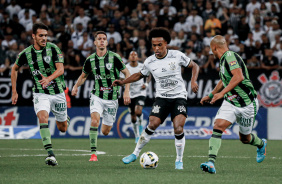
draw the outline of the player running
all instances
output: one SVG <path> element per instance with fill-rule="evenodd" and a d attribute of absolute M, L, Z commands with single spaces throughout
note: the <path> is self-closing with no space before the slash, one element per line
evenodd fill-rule
<path fill-rule="evenodd" d="M 167 29 L 163 28 L 153 28 L 149 34 L 149 39 L 151 42 L 155 54 L 150 56 L 145 60 L 143 69 L 138 73 L 132 75 L 123 81 L 119 80 L 114 81 L 113 86 L 120 85 L 134 82 L 139 80 L 145 76 L 147 76 L 151 73 L 155 79 L 156 83 L 156 99 L 153 105 L 149 119 L 149 124 L 142 133 L 133 153 L 121 160 L 126 164 L 128 164 L 135 161 L 143 147 L 149 142 L 155 131 L 164 121 L 170 112 L 174 128 L 175 138 L 175 145 L 177 157 L 175 163 L 175 169 L 183 169 L 183 154 L 185 146 L 185 138 L 183 128 L 187 115 L 187 93 L 181 73 L 181 66 L 185 67 L 192 68 L 191 87 L 194 93 L 197 93 L 198 87 L 197 81 L 199 70 L 199 66 L 191 60 L 182 52 L 175 50 L 168 50 L 167 47 L 171 39 L 170 35 Z"/>
<path fill-rule="evenodd" d="M 240 125 L 239 136 L 242 143 L 257 146 L 257 157 L 256 159 L 259 164 L 261 162 L 265 159 L 267 140 L 258 138 L 256 134 L 251 133 L 252 129 L 259 106 L 257 98 L 257 94 L 249 77 L 248 71 L 241 57 L 236 53 L 229 50 L 224 37 L 217 35 L 212 40 L 210 44 L 213 53 L 215 57 L 220 59 L 220 73 L 219 71 L 220 80 L 214 89 L 209 95 L 202 98 L 200 103 L 208 102 L 214 104 L 218 99 L 225 98 L 215 118 L 215 121 L 213 129 L 213 133 L 209 141 L 209 161 L 201 164 L 200 167 L 203 171 L 215 174 L 216 170 L 214 164 L 221 145 L 221 138 L 224 131 L 236 121 Z"/>
<path fill-rule="evenodd" d="M 133 126 L 133 130 L 135 135 L 135 143 L 137 143 L 139 139 L 139 137 L 143 129 L 142 124 L 141 124 L 143 120 L 142 115 L 143 106 L 145 105 L 146 91 L 146 90 L 151 79 L 151 75 L 148 76 L 146 80 L 146 84 L 142 79 L 133 83 L 131 83 L 130 88 L 130 94 L 131 102 L 129 105 L 129 109 L 131 116 L 131 121 Z M 138 62 L 138 56 L 136 51 L 131 51 L 129 57 L 129 62 L 126 66 L 131 74 L 137 73 L 140 72 L 143 67 L 143 63 Z M 121 72 L 121 78 L 125 78 L 124 77 Z"/>
<path fill-rule="evenodd" d="M 108 45 L 106 33 L 102 31 L 98 31 L 95 35 L 95 39 L 94 43 L 96 47 L 96 52 L 92 54 L 85 60 L 82 72 L 76 83 L 73 87 L 72 91 L 72 95 L 76 96 L 78 91 L 78 87 L 82 85 L 85 81 L 90 73 L 92 73 L 94 77 L 95 81 L 91 95 L 90 100 L 90 104 L 91 124 L 89 136 L 90 139 L 91 157 L 89 161 L 98 161 L 96 153 L 97 146 L 98 130 L 99 125 L 100 121 L 100 117 L 103 117 L 102 128 L 101 127 L 103 135 L 108 135 L 115 121 L 118 107 L 118 96 L 119 86 L 112 87 L 111 85 L 114 80 L 119 78 L 120 71 L 124 74 L 126 78 L 130 76 L 130 74 L 128 70 L 122 61 L 120 56 L 113 52 L 107 50 L 107 45 Z M 130 103 L 129 90 L 130 85 L 129 84 L 125 86 L 124 96 L 123 94 L 124 104 L 127 105 Z"/>
<path fill-rule="evenodd" d="M 47 42 L 47 35 L 48 27 L 42 23 L 35 23 L 33 26 L 33 32 L 32 37 L 35 43 L 25 49 L 19 54 L 11 72 L 12 92 L 12 104 L 16 105 L 18 98 L 16 87 L 17 76 L 19 68 L 25 64 L 29 66 L 30 71 L 34 85 L 33 90 L 33 97 L 34 109 L 40 124 L 40 133 L 44 147 L 47 151 L 48 155 L 45 160 L 45 164 L 54 166 L 59 164 L 58 163 L 53 152 L 51 141 L 51 135 L 48 126 L 48 121 L 50 110 L 52 111 L 55 116 L 57 127 L 61 132 L 65 132 L 67 129 L 69 119 L 67 115 L 67 105 L 64 91 L 65 87 L 64 76 L 64 67 L 63 65 L 64 61 L 62 53 L 58 47 L 54 44 Z"/>

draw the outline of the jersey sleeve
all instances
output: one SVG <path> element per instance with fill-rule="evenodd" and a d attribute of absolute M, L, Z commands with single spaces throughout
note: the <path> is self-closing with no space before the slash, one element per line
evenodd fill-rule
<path fill-rule="evenodd" d="M 90 59 L 89 58 L 85 60 L 82 71 L 86 74 L 89 74 L 91 71 L 92 70 L 91 67 Z"/>
<path fill-rule="evenodd" d="M 126 67 L 121 58 L 118 54 L 115 54 L 114 57 L 114 64 L 116 68 L 120 71 L 125 69 Z"/>
<path fill-rule="evenodd" d="M 23 52 L 19 53 L 15 62 L 18 66 L 21 66 L 28 63 L 27 59 L 25 54 L 24 53 L 26 52 Z"/>
<path fill-rule="evenodd" d="M 55 63 L 64 63 L 64 60 L 63 55 L 60 49 L 55 45 L 54 45 L 51 47 L 52 51 L 52 61 Z"/>
<path fill-rule="evenodd" d="M 191 61 L 191 59 L 183 53 L 181 51 L 180 54 L 180 65 L 185 67 L 189 66 L 189 65 Z"/>
<path fill-rule="evenodd" d="M 145 60 L 144 64 L 141 70 L 142 71 L 140 71 L 143 76 L 149 76 L 150 72 L 148 68 L 146 66 L 147 61 L 146 63 L 147 60 Z"/>
<path fill-rule="evenodd" d="M 225 59 L 226 57 L 226 62 L 227 62 L 230 69 L 230 71 L 235 69 L 237 68 L 241 68 L 236 58 L 234 53 L 229 51 L 228 52 L 227 54 L 226 52 L 226 56 Z"/>

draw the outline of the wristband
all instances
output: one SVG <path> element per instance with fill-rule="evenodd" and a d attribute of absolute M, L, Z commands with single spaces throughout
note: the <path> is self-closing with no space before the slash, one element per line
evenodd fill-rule
<path fill-rule="evenodd" d="M 210 99 L 212 99 L 214 95 L 211 93 L 208 95 Z"/>

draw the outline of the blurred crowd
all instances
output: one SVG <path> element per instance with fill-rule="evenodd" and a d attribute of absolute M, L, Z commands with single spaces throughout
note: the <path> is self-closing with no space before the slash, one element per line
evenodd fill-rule
<path fill-rule="evenodd" d="M 282 22 L 282 1 L 270 0 L 42 0 L 38 1 L 28 0 L 23 1 L 17 0 L 1 0 L 0 9 L 0 76 L 9 75 L 9 70 L 15 61 L 19 52 L 33 43 L 32 36 L 32 25 L 36 22 L 42 22 L 49 26 L 48 40 L 56 44 L 62 50 L 65 60 L 65 68 L 72 70 L 81 70 L 84 60 L 96 50 L 93 42 L 95 32 L 101 30 L 106 32 L 108 37 L 108 49 L 118 53 L 126 64 L 130 52 L 133 50 L 137 51 L 141 63 L 152 53 L 151 45 L 147 38 L 149 31 L 155 27 L 165 27 L 170 30 L 172 39 L 169 48 L 180 50 L 197 62 L 201 68 L 201 72 L 206 72 L 210 69 L 217 69 L 219 61 L 214 59 L 209 46 L 212 37 L 217 34 L 225 36 L 230 49 L 238 53 L 244 60 L 249 69 L 264 69 L 268 70 L 281 69 L 282 63 L 282 32 L 280 26 Z"/>

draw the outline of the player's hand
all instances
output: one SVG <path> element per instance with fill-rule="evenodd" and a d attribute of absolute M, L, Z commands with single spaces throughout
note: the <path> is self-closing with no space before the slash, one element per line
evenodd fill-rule
<path fill-rule="evenodd" d="M 224 97 L 224 94 L 220 93 L 216 93 L 212 99 L 210 103 L 211 104 L 213 104 L 218 100 Z"/>
<path fill-rule="evenodd" d="M 71 92 L 72 97 L 73 96 L 76 96 L 78 91 L 78 88 L 75 86 L 73 86 L 73 88 Z"/>
<path fill-rule="evenodd" d="M 44 90 L 46 87 L 50 82 L 49 78 L 44 76 L 41 74 L 42 79 L 40 80 L 39 81 L 43 88 Z"/>
<path fill-rule="evenodd" d="M 125 106 L 126 105 L 129 105 L 131 103 L 130 94 L 129 96 L 129 91 L 124 91 L 123 97 Z"/>
<path fill-rule="evenodd" d="M 123 84 L 124 83 L 120 80 L 115 80 L 112 84 L 112 86 L 122 86 Z"/>
<path fill-rule="evenodd" d="M 17 92 L 13 92 L 12 95 L 12 104 L 15 105 L 16 105 L 18 98 L 18 93 Z"/>
<path fill-rule="evenodd" d="M 191 87 L 193 92 L 196 93 L 198 92 L 198 87 L 199 89 L 197 82 L 191 82 Z"/>
<path fill-rule="evenodd" d="M 202 104 L 206 103 L 209 103 L 211 100 L 209 96 L 206 96 L 202 98 L 200 102 L 200 104 L 204 105 Z"/>

